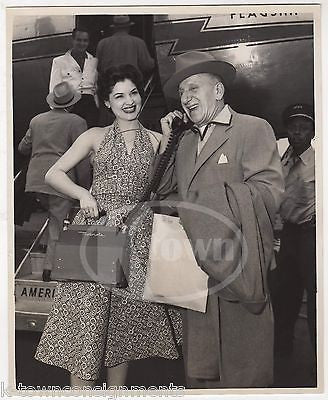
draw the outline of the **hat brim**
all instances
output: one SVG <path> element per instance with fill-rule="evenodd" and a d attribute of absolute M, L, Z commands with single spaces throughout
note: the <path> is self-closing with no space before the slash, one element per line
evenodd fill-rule
<path fill-rule="evenodd" d="M 231 85 L 236 75 L 236 71 L 235 67 L 231 64 L 222 61 L 216 60 L 209 60 L 191 66 L 184 69 L 173 74 L 164 85 L 163 89 L 164 93 L 167 97 L 174 98 L 178 98 L 178 92 L 179 84 L 185 79 L 193 75 L 201 73 L 210 73 L 218 76 L 221 78 L 224 85 L 227 86 Z"/>
<path fill-rule="evenodd" d="M 295 113 L 291 115 L 290 115 L 284 119 L 287 121 L 292 118 L 297 117 L 303 117 L 309 119 L 314 122 L 314 118 L 311 116 L 307 114 L 303 113 Z"/>
<path fill-rule="evenodd" d="M 128 22 L 130 23 L 120 24 L 113 24 L 109 25 L 110 28 L 125 27 L 127 27 L 135 25 L 136 24 L 132 21 Z"/>
<path fill-rule="evenodd" d="M 54 101 L 54 95 L 52 91 L 51 93 L 49 93 L 46 99 L 47 102 L 50 107 L 58 109 L 62 109 L 66 108 L 75 104 L 81 99 L 81 95 L 79 92 L 75 92 L 74 97 L 69 102 L 62 105 L 58 104 Z"/>

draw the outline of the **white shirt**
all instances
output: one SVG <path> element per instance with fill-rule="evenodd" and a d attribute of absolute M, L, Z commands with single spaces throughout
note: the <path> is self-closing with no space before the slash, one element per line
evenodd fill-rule
<path fill-rule="evenodd" d="M 209 127 L 203 139 L 201 141 L 201 137 L 199 137 L 198 142 L 198 147 L 197 156 L 198 156 L 208 140 L 215 127 L 215 123 L 218 123 L 227 125 L 230 123 L 231 117 L 231 113 L 227 103 L 222 110 L 220 112 L 211 122 L 214 122 Z M 202 135 L 203 135 L 205 128 L 206 130 L 206 125 L 205 125 L 199 128 Z"/>
<path fill-rule="evenodd" d="M 282 158 L 282 167 L 285 180 L 285 190 L 280 209 L 280 214 L 283 220 L 298 224 L 310 221 L 315 213 L 315 153 L 312 145 L 294 160 L 293 159 L 293 148 L 290 146 Z"/>
<path fill-rule="evenodd" d="M 71 86 L 82 94 L 89 94 L 94 95 L 96 94 L 97 74 L 97 64 L 98 60 L 90 54 L 86 52 L 86 56 L 83 71 L 81 69 L 78 63 L 71 55 L 71 49 L 63 55 L 55 58 L 53 60 L 50 78 L 49 88 L 49 92 L 52 92 L 54 87 L 59 83 L 65 81 L 71 84 Z"/>

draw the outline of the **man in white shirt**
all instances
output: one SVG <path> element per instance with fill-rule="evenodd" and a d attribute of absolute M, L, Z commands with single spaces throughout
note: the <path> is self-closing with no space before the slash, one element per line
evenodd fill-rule
<path fill-rule="evenodd" d="M 97 59 L 86 51 L 89 44 L 89 33 L 81 28 L 75 28 L 72 33 L 72 48 L 63 55 L 55 58 L 53 60 L 50 78 L 49 91 L 51 93 L 56 85 L 64 81 L 69 83 L 73 88 L 81 94 L 81 100 L 75 106 L 72 112 L 85 119 L 89 128 L 97 125 L 98 119 L 98 101 L 96 93 L 97 83 Z"/>

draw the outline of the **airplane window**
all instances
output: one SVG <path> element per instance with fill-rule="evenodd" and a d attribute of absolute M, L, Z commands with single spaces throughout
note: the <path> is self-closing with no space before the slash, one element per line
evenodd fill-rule
<path fill-rule="evenodd" d="M 13 40 L 17 40 L 50 35 L 62 33 L 71 32 L 75 25 L 75 17 L 72 15 L 67 15 L 49 16 L 45 15 L 33 16 L 25 15 L 23 16 L 16 16 L 13 23 Z"/>

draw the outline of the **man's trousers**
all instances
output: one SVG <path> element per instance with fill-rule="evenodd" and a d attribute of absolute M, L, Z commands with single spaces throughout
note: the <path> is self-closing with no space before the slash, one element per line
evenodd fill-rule
<path fill-rule="evenodd" d="M 63 225 L 63 221 L 67 216 L 73 204 L 72 200 L 63 198 L 55 195 L 51 195 L 42 193 L 37 193 L 36 196 L 41 203 L 44 208 L 48 211 L 49 218 L 49 222 L 47 232 L 47 248 L 46 255 L 44 260 L 43 269 L 53 270 L 52 269 L 54 262 L 56 241 L 58 241 L 60 233 L 62 229 Z"/>

